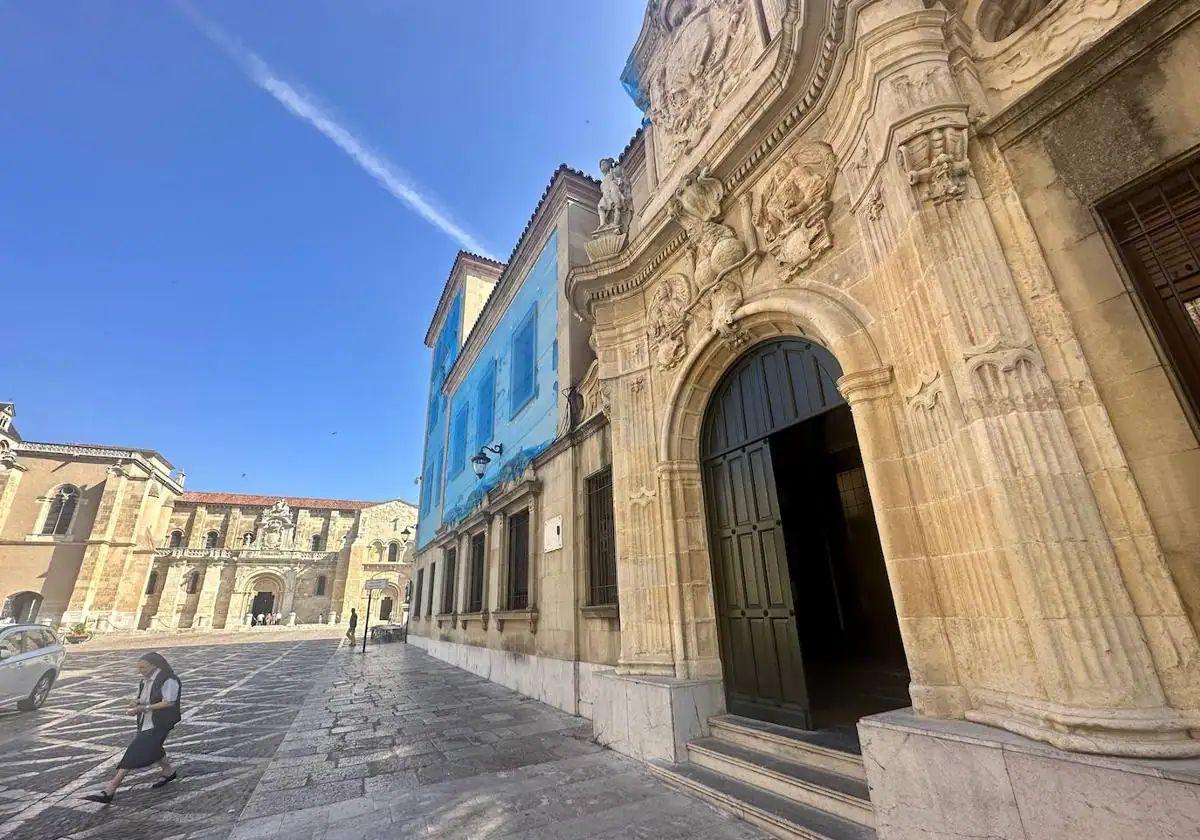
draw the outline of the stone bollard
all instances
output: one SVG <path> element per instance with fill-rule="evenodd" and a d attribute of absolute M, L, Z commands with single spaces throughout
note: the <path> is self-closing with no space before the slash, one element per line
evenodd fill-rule
<path fill-rule="evenodd" d="M 253 613 L 245 613 L 243 620 L 243 624 L 246 626 L 250 626 L 253 620 Z"/>
<path fill-rule="evenodd" d="M 295 626 L 296 622 L 296 612 L 289 612 L 287 619 L 287 626 Z"/>

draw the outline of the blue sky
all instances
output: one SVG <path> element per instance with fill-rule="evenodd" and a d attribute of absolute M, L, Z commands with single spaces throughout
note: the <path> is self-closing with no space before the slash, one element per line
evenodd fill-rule
<path fill-rule="evenodd" d="M 555 166 L 562 162 L 595 173 L 598 159 L 623 149 L 641 117 L 617 80 L 641 22 L 644 0 L 459 0 L 313 0 L 248 3 L 243 0 L 193 0 L 208 29 L 169 0 L 0 0 L 0 289 L 5 323 L 0 398 L 18 403 L 18 426 L 27 438 L 151 446 L 188 471 L 190 488 L 372 499 L 416 498 L 429 359 L 421 339 L 459 244 L 447 228 L 506 258 Z M 443 230 L 417 213 L 347 152 L 256 84 L 255 73 L 297 95 L 375 157 L 431 204 Z"/>

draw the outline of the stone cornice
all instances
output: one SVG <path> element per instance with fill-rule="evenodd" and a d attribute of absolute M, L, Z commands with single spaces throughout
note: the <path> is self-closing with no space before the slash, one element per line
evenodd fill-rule
<path fill-rule="evenodd" d="M 13 446 L 13 451 L 22 455 L 46 454 L 51 455 L 71 455 L 76 457 L 95 458 L 110 461 L 128 461 L 136 464 L 163 483 L 167 488 L 181 495 L 184 488 L 167 473 L 155 466 L 143 451 L 123 448 L 97 445 L 63 444 L 27 441 L 21 441 Z M 170 462 L 157 453 L 152 453 L 170 467 Z"/>
<path fill-rule="evenodd" d="M 1002 149 L 1013 145 L 1080 99 L 1092 93 L 1107 79 L 1129 64 L 1174 38 L 1177 33 L 1200 18 L 1200 7 L 1189 0 L 1158 0 L 1136 12 L 1084 51 L 1032 88 L 1029 92 L 982 124 L 979 129 L 981 134 L 994 136 Z"/>
<path fill-rule="evenodd" d="M 438 303 L 424 339 L 424 344 L 432 350 L 435 335 L 441 327 L 447 310 L 453 298 L 453 291 L 470 268 L 475 268 L 482 274 L 488 275 L 494 280 L 503 270 L 505 263 L 463 250 L 459 250 L 445 283 Z"/>
<path fill-rule="evenodd" d="M 598 186 L 592 179 L 565 167 L 560 167 L 522 235 L 510 260 L 497 282 L 441 386 L 446 395 L 453 394 L 477 357 L 480 350 L 490 336 L 540 254 L 552 231 L 556 230 L 562 210 L 572 203 L 578 203 L 593 208 L 599 196 Z"/>

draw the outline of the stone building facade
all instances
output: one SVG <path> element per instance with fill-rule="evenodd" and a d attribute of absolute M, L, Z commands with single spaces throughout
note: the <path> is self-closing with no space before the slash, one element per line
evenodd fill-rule
<path fill-rule="evenodd" d="M 281 624 L 343 623 L 353 607 L 366 618 L 365 581 L 388 581 L 371 599 L 371 621 L 402 621 L 417 507 L 400 499 L 384 503 L 185 491 L 185 476 L 160 454 L 148 449 L 24 441 L 14 426 L 15 407 L 0 403 L 0 598 L 4 598 L 0 620 L 34 620 L 62 626 L 84 623 L 93 631 L 233 629 L 250 626 L 249 614 L 279 614 Z"/>
<path fill-rule="evenodd" d="M 649 121 L 606 172 L 587 262 L 573 263 L 562 291 L 589 331 L 596 362 L 560 379 L 603 418 L 562 427 L 548 451 L 583 452 L 572 437 L 596 422 L 611 469 L 618 595 L 610 647 L 541 638 L 542 616 L 576 629 L 587 619 L 586 585 L 537 594 L 538 633 L 511 643 L 507 624 L 482 636 L 420 624 L 433 652 L 593 719 L 598 740 L 658 764 L 662 776 L 787 835 L 823 825 L 873 827 L 881 837 L 1186 837 L 1200 818 L 1200 444 L 1200 106 L 1191 81 L 1200 52 L 1200 4 L 1192 0 L 654 0 L 623 77 Z M 502 544 L 497 579 L 522 562 L 586 581 L 595 545 L 583 539 Z M 826 786 L 760 758 L 774 751 L 842 777 Z M 829 747 L 856 725 L 863 758 Z M 574 471 L 562 498 L 586 498 L 585 472 Z M 532 509 L 538 533 L 559 513 L 544 502 Z M 515 478 L 480 512 L 499 517 Z M 591 507 L 566 512 L 590 532 Z M 423 548 L 417 574 L 437 559 Z"/>

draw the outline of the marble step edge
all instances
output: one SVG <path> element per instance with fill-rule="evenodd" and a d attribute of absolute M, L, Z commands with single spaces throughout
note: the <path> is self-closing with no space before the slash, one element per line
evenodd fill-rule
<path fill-rule="evenodd" d="M 796 762 L 713 738 L 704 738 L 687 744 L 688 755 L 692 763 L 791 800 L 866 826 L 874 826 L 874 813 L 869 796 L 869 790 L 865 782 L 805 763 Z"/>
<path fill-rule="evenodd" d="M 711 737 L 742 747 L 822 769 L 866 783 L 866 773 L 861 755 L 830 745 L 818 743 L 801 732 L 776 725 L 766 724 L 732 715 L 722 715 L 709 718 Z"/>
<path fill-rule="evenodd" d="M 697 797 L 784 840 L 877 840 L 873 829 L 741 782 L 708 769 L 690 764 L 673 764 L 655 759 L 647 764 L 652 774 L 667 784 L 683 792 Z"/>

